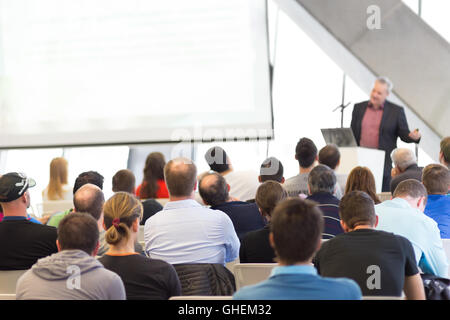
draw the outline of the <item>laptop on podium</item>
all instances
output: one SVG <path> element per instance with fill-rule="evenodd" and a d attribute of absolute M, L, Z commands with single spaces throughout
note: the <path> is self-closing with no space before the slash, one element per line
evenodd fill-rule
<path fill-rule="evenodd" d="M 321 130 L 322 134 L 327 145 L 328 144 L 334 144 L 340 147 L 357 147 L 357 144 L 351 128 L 326 128 Z"/>

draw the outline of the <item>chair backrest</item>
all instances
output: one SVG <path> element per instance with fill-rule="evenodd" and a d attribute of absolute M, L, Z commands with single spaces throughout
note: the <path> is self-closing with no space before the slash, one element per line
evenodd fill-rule
<path fill-rule="evenodd" d="M 404 297 L 394 296 L 364 296 L 363 295 L 362 300 L 405 300 Z"/>
<path fill-rule="evenodd" d="M 391 200 L 392 199 L 392 195 L 391 192 L 380 192 L 382 193 L 377 193 L 377 195 L 381 202 L 383 202 L 387 200 Z"/>
<path fill-rule="evenodd" d="M 28 270 L 13 270 L 3 271 L 4 270 L 0 271 L 0 294 L 15 294 L 16 290 L 16 286 L 17 280 Z"/>
<path fill-rule="evenodd" d="M 0 294 L 0 300 L 16 300 L 16 294 Z"/>
<path fill-rule="evenodd" d="M 239 264 L 237 263 L 241 263 L 240 262 L 239 256 L 237 259 L 230 262 L 226 263 L 226 268 L 232 272 L 234 275 L 234 265 Z"/>
<path fill-rule="evenodd" d="M 47 200 L 49 201 L 44 201 L 42 204 L 42 211 L 43 211 L 42 215 L 55 213 L 56 212 L 62 212 L 70 209 L 73 208 L 73 201 L 71 200 Z"/>
<path fill-rule="evenodd" d="M 170 300 L 232 300 L 232 296 L 173 296 L 168 299 Z"/>
<path fill-rule="evenodd" d="M 448 268 L 448 274 L 450 278 L 450 239 L 442 239 L 444 251 L 445 251 L 447 258 L 449 267 Z"/>
<path fill-rule="evenodd" d="M 164 206 L 168 201 L 169 203 L 169 198 L 156 198 L 155 200 L 158 202 L 164 207 Z"/>
<path fill-rule="evenodd" d="M 258 283 L 265 280 L 269 278 L 270 275 L 273 268 L 277 266 L 277 263 L 238 263 L 233 266 L 234 273 L 236 281 L 236 290 L 239 290 L 241 287 Z"/>
<path fill-rule="evenodd" d="M 138 240 L 139 242 L 143 242 L 144 240 L 144 227 L 145 227 L 144 225 L 140 225 L 139 227 Z"/>

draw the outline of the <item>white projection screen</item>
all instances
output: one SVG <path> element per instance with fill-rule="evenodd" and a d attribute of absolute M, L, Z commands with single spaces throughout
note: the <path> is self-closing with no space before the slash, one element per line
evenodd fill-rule
<path fill-rule="evenodd" d="M 266 0 L 4 0 L 0 1 L 0 148 L 144 143 L 189 140 L 207 140 L 213 138 L 272 138 L 273 128 L 266 12 Z"/>

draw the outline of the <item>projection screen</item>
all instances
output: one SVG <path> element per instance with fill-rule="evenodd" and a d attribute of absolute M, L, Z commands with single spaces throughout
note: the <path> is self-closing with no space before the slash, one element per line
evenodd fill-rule
<path fill-rule="evenodd" d="M 142 143 L 218 139 L 272 137 L 272 112 L 265 0 L 163 0 L 76 0 L 0 0 L 0 148 Z"/>

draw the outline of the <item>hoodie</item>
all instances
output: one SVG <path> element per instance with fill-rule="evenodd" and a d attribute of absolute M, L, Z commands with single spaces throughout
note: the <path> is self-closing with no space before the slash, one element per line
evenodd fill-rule
<path fill-rule="evenodd" d="M 23 300 L 125 300 L 125 291 L 123 283 L 120 277 L 116 274 L 104 268 L 102 264 L 93 257 L 81 250 L 64 250 L 50 256 L 40 259 L 23 275 L 18 279 L 16 290 L 16 300 Z"/>

